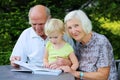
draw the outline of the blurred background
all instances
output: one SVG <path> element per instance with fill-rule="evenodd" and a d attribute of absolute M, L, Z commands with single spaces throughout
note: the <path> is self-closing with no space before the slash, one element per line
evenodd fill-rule
<path fill-rule="evenodd" d="M 28 12 L 31 7 L 37 4 L 42 4 L 50 8 L 52 15 L 52 17 L 61 19 L 63 20 L 66 13 L 72 10 L 79 9 L 81 9 L 86 12 L 87 16 L 88 15 L 92 22 L 93 26 L 93 30 L 99 33 L 103 34 L 108 38 L 111 43 L 113 47 L 114 56 L 116 60 L 119 59 L 120 59 L 120 0 L 0 0 L 0 65 L 5 65 L 9 64 L 9 58 L 13 48 L 19 36 L 23 30 L 30 26 L 28 22 Z"/>

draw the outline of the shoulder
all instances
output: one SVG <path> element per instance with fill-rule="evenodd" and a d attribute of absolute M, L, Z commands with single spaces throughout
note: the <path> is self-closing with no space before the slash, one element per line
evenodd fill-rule
<path fill-rule="evenodd" d="M 67 52 L 69 54 L 74 52 L 74 50 L 72 46 L 68 43 L 66 42 L 63 48 L 64 50 L 63 51 Z"/>
<path fill-rule="evenodd" d="M 108 48 L 112 50 L 112 46 L 110 42 L 105 35 L 100 34 L 96 33 L 93 33 L 93 37 L 92 42 L 93 43 L 101 47 L 103 47 Z"/>
<path fill-rule="evenodd" d="M 73 48 L 70 44 L 66 42 L 65 47 L 66 45 L 66 48 L 73 50 Z"/>
<path fill-rule="evenodd" d="M 36 33 L 32 27 L 30 27 L 26 29 L 21 33 L 22 38 L 23 37 L 29 38 L 27 37 L 31 38 L 35 37 L 39 37 Z"/>
<path fill-rule="evenodd" d="M 32 32 L 33 28 L 32 30 L 32 27 L 30 27 L 26 29 L 21 33 L 24 34 Z"/>
<path fill-rule="evenodd" d="M 28 28 L 26 29 L 20 34 L 19 39 L 24 39 L 30 35 L 31 28 Z"/>
<path fill-rule="evenodd" d="M 50 40 L 49 42 L 48 40 L 46 44 L 47 45 L 51 44 Z"/>
<path fill-rule="evenodd" d="M 46 43 L 46 48 L 47 48 L 53 44 L 49 41 Z"/>
<path fill-rule="evenodd" d="M 22 35 L 26 35 L 30 34 L 31 30 L 32 32 L 32 27 L 26 29 L 20 34 Z"/>
<path fill-rule="evenodd" d="M 109 41 L 105 35 L 94 32 L 93 33 L 93 40 L 97 41 L 99 43 L 104 44 L 109 42 Z"/>
<path fill-rule="evenodd" d="M 65 46 L 72 47 L 68 42 L 64 43 L 67 45 Z"/>

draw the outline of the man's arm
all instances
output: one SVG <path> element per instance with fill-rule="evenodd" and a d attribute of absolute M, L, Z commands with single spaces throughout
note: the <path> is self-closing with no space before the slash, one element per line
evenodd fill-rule
<path fill-rule="evenodd" d="M 25 46 L 27 45 L 26 42 L 26 38 L 25 40 L 26 34 L 27 33 L 23 32 L 22 33 L 18 39 L 13 49 L 12 53 L 10 57 L 10 62 L 12 67 L 13 66 L 15 68 L 20 67 L 12 62 L 16 61 L 14 60 L 19 60 L 26 61 L 27 60 L 26 53 L 25 51 L 24 53 Z"/>

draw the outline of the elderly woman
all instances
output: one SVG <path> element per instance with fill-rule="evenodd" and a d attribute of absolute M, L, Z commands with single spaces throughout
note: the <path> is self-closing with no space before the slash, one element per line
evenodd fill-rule
<path fill-rule="evenodd" d="M 84 12 L 80 10 L 76 10 L 69 12 L 65 17 L 64 21 L 65 23 L 65 27 L 67 31 L 67 33 L 76 41 L 76 45 L 75 49 L 77 58 L 78 56 L 79 63 L 79 67 L 78 71 L 72 70 L 70 67 L 66 66 L 60 67 L 65 71 L 63 72 L 68 72 L 75 76 L 76 78 L 80 78 L 82 80 L 117 80 L 117 76 L 115 63 L 114 59 L 113 50 L 111 45 L 109 41 L 105 36 L 92 31 L 92 25 L 90 20 Z"/>

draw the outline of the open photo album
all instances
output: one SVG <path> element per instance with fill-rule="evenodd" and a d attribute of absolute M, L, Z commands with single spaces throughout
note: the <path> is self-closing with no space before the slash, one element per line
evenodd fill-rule
<path fill-rule="evenodd" d="M 56 69 L 45 68 L 43 65 L 39 66 L 37 66 L 27 63 L 20 61 L 15 61 L 13 62 L 21 67 L 17 69 L 14 68 L 10 70 L 13 71 L 19 71 L 28 72 L 32 72 L 33 74 L 37 74 L 50 75 L 56 75 L 56 76 L 61 74 L 62 72 L 62 70 Z"/>

